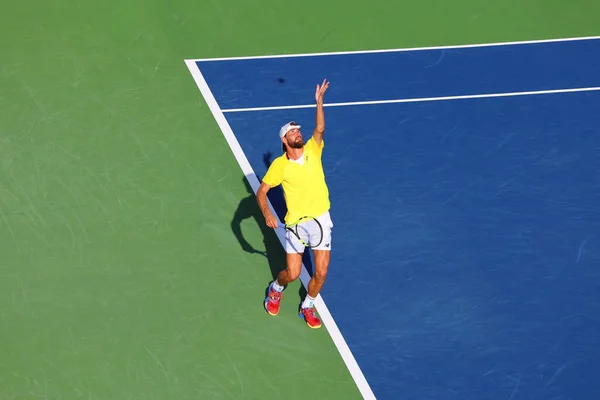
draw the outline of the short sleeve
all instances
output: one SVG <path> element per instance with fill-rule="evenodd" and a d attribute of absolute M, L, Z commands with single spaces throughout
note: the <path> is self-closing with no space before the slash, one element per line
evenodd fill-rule
<path fill-rule="evenodd" d="M 271 164 L 262 180 L 263 182 L 271 187 L 275 187 L 281 184 L 283 180 L 283 164 L 280 158 L 278 158 Z"/>
<path fill-rule="evenodd" d="M 307 142 L 305 146 L 310 151 L 316 154 L 320 157 L 321 157 L 324 146 L 324 140 L 321 140 L 321 143 L 319 144 L 311 137 Z"/>

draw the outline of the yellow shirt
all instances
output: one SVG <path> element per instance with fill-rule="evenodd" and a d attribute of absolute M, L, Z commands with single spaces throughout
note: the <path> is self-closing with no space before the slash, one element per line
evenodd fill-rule
<path fill-rule="evenodd" d="M 329 192 L 325 180 L 321 159 L 324 142 L 319 146 L 312 137 L 305 143 L 303 157 L 304 161 L 303 166 L 291 160 L 284 154 L 274 160 L 262 181 L 272 188 L 282 184 L 287 207 L 287 213 L 285 217 L 286 224 L 292 223 L 304 216 L 318 217 L 330 209 Z"/>

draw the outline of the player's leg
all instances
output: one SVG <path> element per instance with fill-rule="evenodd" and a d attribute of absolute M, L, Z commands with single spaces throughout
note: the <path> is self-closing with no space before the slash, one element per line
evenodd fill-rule
<path fill-rule="evenodd" d="M 309 297 L 314 299 L 318 295 L 322 288 L 325 282 L 327 274 L 330 261 L 330 257 L 331 253 L 329 250 L 314 250 L 315 270 L 313 275 L 309 282 L 307 291 Z"/>
<path fill-rule="evenodd" d="M 286 285 L 296 280 L 300 276 L 302 264 L 302 255 L 305 248 L 291 232 L 286 232 L 286 243 L 285 247 L 286 251 L 286 264 L 287 268 L 279 273 L 277 278 L 269 285 L 267 297 L 266 298 L 264 304 L 266 311 L 271 315 L 278 315 L 280 307 L 280 302 L 283 296 L 283 290 Z"/>
<path fill-rule="evenodd" d="M 301 272 L 302 262 L 302 253 L 287 253 L 286 258 L 287 268 L 279 273 L 276 282 L 282 287 L 294 281 L 299 278 Z"/>
<path fill-rule="evenodd" d="M 301 306 L 300 315 L 311 328 L 320 328 L 321 322 L 315 313 L 314 305 L 314 301 L 320 292 L 325 282 L 329 266 L 331 253 L 331 229 L 333 225 L 328 213 L 323 218 L 319 218 L 323 231 L 323 239 L 320 245 L 313 249 L 314 261 L 314 272 L 309 282 L 307 290 L 307 294 Z"/>
<path fill-rule="evenodd" d="M 321 321 L 317 316 L 314 306 L 314 302 L 325 282 L 329 265 L 330 255 L 330 250 L 315 250 L 313 252 L 315 261 L 314 266 L 314 273 L 309 282 L 307 292 L 308 292 L 300 308 L 299 314 L 306 322 L 309 327 L 316 329 L 321 327 Z"/>
<path fill-rule="evenodd" d="M 307 291 L 309 297 L 314 299 L 321 290 L 325 282 L 330 262 L 333 223 L 330 216 L 329 212 L 328 212 L 318 218 L 322 229 L 322 239 L 319 246 L 313 248 L 313 252 L 315 263 L 314 273 L 308 285 Z M 318 241 L 320 233 L 316 224 L 313 232 L 311 234 L 315 235 L 314 240 Z"/>

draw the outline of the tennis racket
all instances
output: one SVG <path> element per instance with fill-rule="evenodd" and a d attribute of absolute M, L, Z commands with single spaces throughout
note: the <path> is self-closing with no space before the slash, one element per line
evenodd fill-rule
<path fill-rule="evenodd" d="M 309 216 L 304 216 L 295 222 L 288 224 L 280 224 L 280 226 L 291 232 L 297 237 L 301 244 L 308 248 L 314 248 L 319 246 L 323 240 L 323 230 L 321 224 L 316 218 Z"/>

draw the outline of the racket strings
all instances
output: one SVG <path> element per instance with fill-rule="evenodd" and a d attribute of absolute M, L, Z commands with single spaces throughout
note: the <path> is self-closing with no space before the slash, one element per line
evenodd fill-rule
<path fill-rule="evenodd" d="M 299 239 L 306 245 L 313 247 L 315 247 L 319 245 L 323 238 L 323 234 L 322 229 L 319 223 L 314 219 L 308 219 L 303 221 L 295 226 L 295 232 Z"/>
<path fill-rule="evenodd" d="M 299 238 L 305 243 L 311 245 L 313 244 L 314 238 L 314 233 L 312 233 L 310 228 L 308 227 L 309 223 L 304 223 L 304 224 L 296 226 L 296 233 Z"/>

